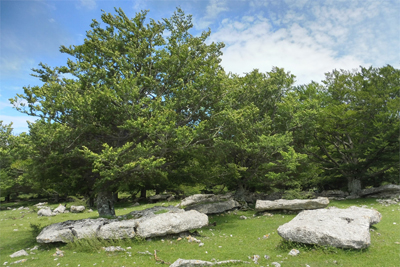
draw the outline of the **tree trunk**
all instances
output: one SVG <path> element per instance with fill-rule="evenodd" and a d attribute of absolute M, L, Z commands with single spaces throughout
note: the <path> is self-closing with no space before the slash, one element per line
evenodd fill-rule
<path fill-rule="evenodd" d="M 236 190 L 234 198 L 238 201 L 241 202 L 245 202 L 245 197 L 247 190 L 247 189 L 243 182 L 242 181 L 238 181 L 238 183 L 237 190 Z"/>
<path fill-rule="evenodd" d="M 59 203 L 59 195 L 60 194 L 56 193 L 52 196 L 54 197 L 54 201 L 55 203 Z"/>
<path fill-rule="evenodd" d="M 146 188 L 142 188 L 144 189 L 141 189 L 141 193 L 140 198 L 141 198 L 145 199 L 146 197 Z"/>
<path fill-rule="evenodd" d="M 349 191 L 351 196 L 359 196 L 359 195 L 361 191 L 361 180 L 356 178 L 349 178 L 348 181 L 348 191 Z"/>
<path fill-rule="evenodd" d="M 113 202 L 116 203 L 117 203 L 119 199 L 118 198 L 118 192 L 113 192 L 112 194 L 113 198 Z"/>
<path fill-rule="evenodd" d="M 108 191 L 100 191 L 97 196 L 96 203 L 98 211 L 100 217 L 106 217 L 115 216 L 115 213 L 113 200 L 113 196 L 112 192 Z"/>
<path fill-rule="evenodd" d="M 10 202 L 10 198 L 11 194 L 7 194 L 5 197 L 5 202 Z"/>

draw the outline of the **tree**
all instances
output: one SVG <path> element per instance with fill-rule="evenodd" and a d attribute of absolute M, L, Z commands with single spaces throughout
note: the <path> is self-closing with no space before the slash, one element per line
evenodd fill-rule
<path fill-rule="evenodd" d="M 321 99 L 311 144 L 309 152 L 321 165 L 324 171 L 324 175 L 328 177 L 335 177 L 336 181 L 346 179 L 348 188 L 352 195 L 358 195 L 363 185 L 379 185 L 383 182 L 397 182 L 393 179 L 399 172 L 399 111 L 400 71 L 388 65 L 381 68 L 361 68 L 358 72 L 340 71 L 335 70 L 327 75 L 324 84 L 319 93 Z"/>
<path fill-rule="evenodd" d="M 100 215 L 114 215 L 112 193 L 122 186 L 130 185 L 138 188 L 156 184 L 169 184 L 173 167 L 178 165 L 182 153 L 199 146 L 211 131 L 208 122 L 214 115 L 213 105 L 219 102 L 222 80 L 225 74 L 219 64 L 223 44 L 217 43 L 205 44 L 210 32 L 203 32 L 198 38 L 188 33 L 192 27 L 191 16 L 186 16 L 179 8 L 170 19 L 165 19 L 161 22 L 152 20 L 145 25 L 147 11 L 139 13 L 130 20 L 121 9 L 116 9 L 116 15 L 103 13 L 101 19 L 107 25 L 103 29 L 100 23 L 94 20 L 83 44 L 69 48 L 62 46 L 60 50 L 76 60 L 69 59 L 66 66 L 51 68 L 41 62 L 40 69 L 34 69 L 35 75 L 45 84 L 41 86 L 25 87 L 24 93 L 12 100 L 24 99 L 29 103 L 18 110 L 41 118 L 37 125 L 32 125 L 31 131 L 35 139 L 36 149 L 45 144 L 48 149 L 35 161 L 37 173 L 44 172 L 50 174 L 44 176 L 51 180 L 57 188 L 65 188 L 65 179 L 75 184 L 81 183 L 82 177 L 97 194 L 97 207 Z M 55 134 L 49 138 L 45 138 L 50 132 Z M 52 147 L 54 139 L 57 145 Z"/>
<path fill-rule="evenodd" d="M 223 107 L 218 117 L 219 132 L 214 138 L 215 146 L 214 154 L 218 156 L 221 167 L 220 181 L 225 183 L 232 189 L 237 189 L 235 197 L 241 201 L 246 190 L 262 191 L 274 188 L 282 188 L 289 187 L 295 183 L 291 175 L 306 155 L 298 153 L 292 147 L 293 138 L 289 128 L 281 118 L 280 106 L 284 97 L 291 88 L 294 81 L 294 76 L 278 68 L 274 68 L 271 72 L 261 73 L 256 69 L 242 77 L 233 76 L 227 86 L 226 93 L 221 103 Z"/>

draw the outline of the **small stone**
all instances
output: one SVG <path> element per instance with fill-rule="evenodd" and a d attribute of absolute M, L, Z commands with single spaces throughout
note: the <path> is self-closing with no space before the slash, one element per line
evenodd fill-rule
<path fill-rule="evenodd" d="M 199 246 L 200 247 L 204 246 L 204 243 L 200 243 Z"/>
<path fill-rule="evenodd" d="M 23 249 L 21 250 L 20 250 L 16 252 L 9 256 L 11 257 L 11 258 L 23 256 L 29 256 L 29 254 Z"/>
<path fill-rule="evenodd" d="M 281 267 L 281 265 L 277 262 L 272 262 L 271 264 L 276 267 Z"/>
<path fill-rule="evenodd" d="M 271 258 L 267 255 L 264 255 L 264 257 L 267 261 L 268 260 Z"/>
<path fill-rule="evenodd" d="M 243 219 L 245 219 L 243 220 L 247 219 L 247 217 L 243 215 L 238 218 Z"/>
<path fill-rule="evenodd" d="M 292 249 L 289 253 L 289 255 L 293 256 L 297 256 L 300 252 L 300 251 L 296 249 Z"/>

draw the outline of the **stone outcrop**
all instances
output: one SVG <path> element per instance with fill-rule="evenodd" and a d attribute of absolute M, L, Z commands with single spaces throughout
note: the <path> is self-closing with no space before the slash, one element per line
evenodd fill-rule
<path fill-rule="evenodd" d="M 55 213 L 64 213 L 66 211 L 66 207 L 64 205 L 60 204 L 57 208 L 52 211 Z"/>
<path fill-rule="evenodd" d="M 212 203 L 208 203 L 196 205 L 185 208 L 185 210 L 195 210 L 202 213 L 209 214 L 214 214 L 221 213 L 225 211 L 240 207 L 240 204 L 236 201 L 232 199 L 229 199 L 231 200 L 220 202 Z"/>
<path fill-rule="evenodd" d="M 192 229 L 196 229 L 208 225 L 208 218 L 205 214 L 194 211 L 186 211 L 188 212 L 172 213 L 165 213 L 161 214 L 147 218 L 142 219 L 138 219 L 138 226 L 136 230 L 138 236 L 148 238 L 146 237 L 163 236 L 169 234 L 173 234 L 187 231 Z"/>
<path fill-rule="evenodd" d="M 290 241 L 309 244 L 315 244 L 323 246 L 330 246 L 344 248 L 360 249 L 367 248 L 370 244 L 370 233 L 369 231 L 370 225 L 378 223 L 381 219 L 381 214 L 375 210 L 356 207 L 353 206 L 347 209 L 340 209 L 336 208 L 312 210 L 305 210 L 298 214 L 294 219 L 278 228 L 278 234 L 283 238 Z"/>
<path fill-rule="evenodd" d="M 318 209 L 327 207 L 329 203 L 329 199 L 327 198 L 322 197 L 315 199 L 297 200 L 289 200 L 281 199 L 273 201 L 261 200 L 257 200 L 255 208 L 257 211 L 276 210 L 301 210 Z"/>
<path fill-rule="evenodd" d="M 233 194 L 231 193 L 222 195 L 206 194 L 196 194 L 188 197 L 182 200 L 180 204 L 177 205 L 177 207 L 184 207 L 186 211 L 191 210 L 196 210 L 203 213 L 207 214 L 211 214 L 220 213 L 236 208 L 240 207 L 239 203 L 233 199 Z"/>
<path fill-rule="evenodd" d="M 10 255 L 11 258 L 23 256 L 29 256 L 29 254 L 23 249 L 21 250 L 20 250 Z"/>
<path fill-rule="evenodd" d="M 397 185 L 389 184 L 387 185 L 382 186 L 375 188 L 370 188 L 361 190 L 360 195 L 361 197 L 376 198 L 390 198 L 399 197 L 400 195 L 400 185 Z"/>
<path fill-rule="evenodd" d="M 71 206 L 70 209 L 71 212 L 74 213 L 79 213 L 84 211 L 85 210 L 85 206 Z"/>
<path fill-rule="evenodd" d="M 327 191 L 323 191 L 318 195 L 322 197 L 327 197 L 329 199 L 343 199 L 349 196 L 349 194 L 350 193 L 339 190 L 325 190 Z"/>
<path fill-rule="evenodd" d="M 37 237 L 37 242 L 42 243 L 62 242 L 65 243 L 71 242 L 75 239 L 79 239 L 91 237 L 97 237 L 105 239 L 113 239 L 132 238 L 137 235 L 144 238 L 157 236 L 161 236 L 183 232 L 202 227 L 208 225 L 208 218 L 205 214 L 194 211 L 186 211 L 172 207 L 172 210 L 177 209 L 177 212 L 165 210 L 165 213 L 157 214 L 155 207 L 146 211 L 141 211 L 140 215 L 136 214 L 140 219 L 129 219 L 125 220 L 100 218 L 98 219 L 86 219 L 74 221 L 69 221 L 53 224 L 45 227 Z M 164 212 L 164 210 L 158 209 L 160 211 Z M 164 206 L 159 208 L 165 209 Z"/>
<path fill-rule="evenodd" d="M 53 216 L 57 214 L 53 213 L 49 207 L 46 207 L 41 209 L 37 212 L 38 217 L 39 216 Z"/>

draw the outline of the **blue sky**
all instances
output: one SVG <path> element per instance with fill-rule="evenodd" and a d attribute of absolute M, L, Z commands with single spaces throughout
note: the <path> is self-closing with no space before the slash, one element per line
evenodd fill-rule
<path fill-rule="evenodd" d="M 297 76 L 297 84 L 305 84 L 314 81 L 322 81 L 325 73 L 334 69 L 353 69 L 363 66 L 381 67 L 388 64 L 400 68 L 400 2 L 396 0 L 269 0 L 262 1 L 194 0 L 179 1 L 161 0 L 118 1 L 114 0 L 54 0 L 50 1 L 42 0 L 0 0 L 1 21 L 0 44 L 0 119 L 7 123 L 13 122 L 14 130 L 16 134 L 27 130 L 26 120 L 35 121 L 34 117 L 29 117 L 16 111 L 7 100 L 22 92 L 24 86 L 33 86 L 42 84 L 37 78 L 30 76 L 32 68 L 36 68 L 41 61 L 53 67 L 65 65 L 67 57 L 59 52 L 59 47 L 82 44 L 92 19 L 100 20 L 102 11 L 114 13 L 114 7 L 121 7 L 130 18 L 142 10 L 150 10 L 148 17 L 157 20 L 170 17 L 179 5 L 187 14 L 192 14 L 194 26 L 192 34 L 196 35 L 209 28 L 213 31 L 209 41 L 225 42 L 226 46 L 223 51 L 222 65 L 226 71 L 242 74 L 257 68 L 264 72 L 270 71 L 273 66 L 284 68 Z"/>

